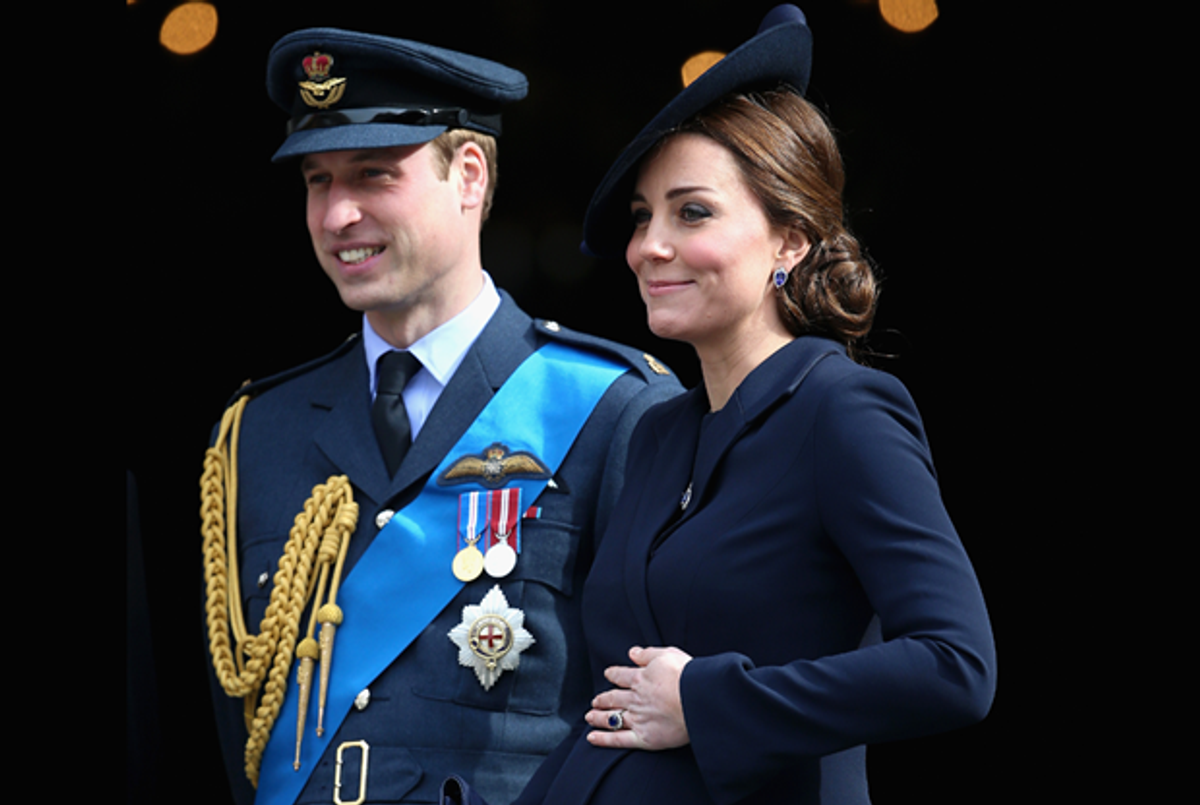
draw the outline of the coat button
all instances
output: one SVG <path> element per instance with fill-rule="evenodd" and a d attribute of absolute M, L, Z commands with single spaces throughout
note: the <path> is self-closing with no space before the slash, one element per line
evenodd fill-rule
<path fill-rule="evenodd" d="M 264 572 L 259 575 L 257 581 L 257 585 L 260 589 L 264 588 L 267 584 L 270 578 L 268 572 Z"/>
<path fill-rule="evenodd" d="M 370 701 L 371 695 L 369 689 L 364 689 L 354 698 L 354 706 L 357 710 L 362 711 L 366 709 Z"/>
<path fill-rule="evenodd" d="M 375 520 L 376 527 L 380 529 L 384 528 L 394 515 L 394 511 L 386 508 L 378 513 Z"/>

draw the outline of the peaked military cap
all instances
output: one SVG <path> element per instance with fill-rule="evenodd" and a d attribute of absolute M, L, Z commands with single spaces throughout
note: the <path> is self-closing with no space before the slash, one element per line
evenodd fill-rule
<path fill-rule="evenodd" d="M 762 21 L 756 35 L 706 70 L 666 105 L 620 154 L 594 193 L 585 217 L 583 251 L 594 256 L 621 257 L 632 233 L 630 203 L 640 160 L 661 138 L 714 102 L 732 93 L 772 89 L 783 83 L 802 94 L 807 90 L 812 61 L 812 36 L 803 13 L 795 5 L 780 5 L 771 10 Z"/>
<path fill-rule="evenodd" d="M 416 42 L 331 28 L 315 28 L 294 32 L 281 38 L 270 51 L 266 84 L 270 98 L 290 116 L 286 140 L 273 157 L 273 161 L 314 152 L 410 145 L 428 142 L 450 128 L 466 128 L 497 136 L 500 132 L 500 107 L 527 95 L 528 83 L 523 73 L 489 60 Z"/>

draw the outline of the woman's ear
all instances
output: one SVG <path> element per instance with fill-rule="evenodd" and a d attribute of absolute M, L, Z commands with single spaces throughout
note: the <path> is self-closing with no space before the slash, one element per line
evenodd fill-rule
<path fill-rule="evenodd" d="M 782 241 L 777 257 L 780 263 L 786 266 L 789 271 L 793 269 L 801 263 L 807 255 L 811 247 L 811 243 L 806 235 L 798 229 L 788 229 L 783 232 Z"/>

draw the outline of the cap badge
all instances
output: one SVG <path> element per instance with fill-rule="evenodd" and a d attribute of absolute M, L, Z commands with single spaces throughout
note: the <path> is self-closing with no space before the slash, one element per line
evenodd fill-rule
<path fill-rule="evenodd" d="M 501 443 L 494 443 L 477 455 L 468 455 L 458 459 L 438 478 L 438 484 L 444 486 L 472 482 L 476 482 L 490 489 L 500 488 L 511 478 L 517 477 L 530 478 L 549 478 L 552 474 L 547 466 L 531 453 L 524 451 L 510 453 L 509 448 Z"/>
<path fill-rule="evenodd" d="M 332 78 L 328 77 L 334 61 L 333 56 L 316 52 L 302 60 L 302 67 L 309 80 L 299 82 L 301 98 L 308 106 L 320 109 L 328 108 L 340 100 L 346 88 L 346 77 Z"/>
<path fill-rule="evenodd" d="M 459 647 L 458 663 L 462 666 L 472 668 L 484 690 L 490 690 L 504 671 L 515 671 L 519 664 L 519 655 L 536 641 L 524 627 L 524 614 L 522 610 L 510 607 L 498 584 L 486 594 L 480 604 L 463 606 L 463 621 L 448 633 L 449 638 Z"/>

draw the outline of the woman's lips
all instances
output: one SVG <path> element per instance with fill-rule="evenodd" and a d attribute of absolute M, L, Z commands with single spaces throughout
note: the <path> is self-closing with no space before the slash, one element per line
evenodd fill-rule
<path fill-rule="evenodd" d="M 658 281 L 646 282 L 647 292 L 650 296 L 659 296 L 669 294 L 683 289 L 689 287 L 693 284 L 690 280 L 660 280 Z"/>

